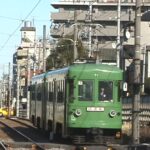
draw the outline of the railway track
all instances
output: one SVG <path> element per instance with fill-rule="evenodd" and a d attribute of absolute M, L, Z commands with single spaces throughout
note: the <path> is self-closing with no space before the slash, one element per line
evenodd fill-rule
<path fill-rule="evenodd" d="M 1 141 L 0 142 L 0 149 L 3 150 L 7 150 L 7 146 Z"/>
<path fill-rule="evenodd" d="M 25 124 L 20 126 L 19 124 L 21 123 L 8 119 L 3 119 L 1 120 L 0 121 L 0 125 L 1 123 L 4 127 L 5 125 L 5 130 L 9 130 L 9 135 L 11 135 L 11 139 L 13 136 L 14 141 L 18 140 L 18 142 L 30 142 L 31 146 L 31 147 L 36 146 L 37 149 L 44 150 L 45 148 L 37 143 L 36 141 L 32 139 L 34 137 L 31 137 L 28 133 L 27 135 L 27 131 L 24 131 L 28 129 L 27 128 Z M 9 145 L 5 140 L 5 144 L 6 142 L 7 144 L 6 143 L 7 147 L 10 146 L 10 142 L 9 141 Z M 8 132 L 7 133 L 8 135 Z"/>
<path fill-rule="evenodd" d="M 29 121 L 15 118 L 16 119 L 4 119 L 0 118 L 0 150 L 5 150 L 12 149 L 10 150 L 16 149 L 14 150 L 18 149 L 18 150 L 22 148 L 26 149 L 35 150 L 100 150 L 109 150 L 108 147 L 114 147 L 116 148 L 110 150 L 128 150 L 124 147 L 123 149 L 121 146 L 114 146 L 86 145 L 77 145 L 63 144 L 58 142 L 56 143 L 50 143 L 49 139 L 40 131 L 33 126 L 32 125 Z"/>
<path fill-rule="evenodd" d="M 40 132 L 26 121 L 15 119 L 2 119 L 1 117 L 0 122 L 0 140 L 2 140 L 2 142 L 0 144 L 1 149 L 7 149 L 10 147 L 12 148 L 10 149 L 17 148 L 22 148 L 38 150 L 54 149 L 57 150 L 71 150 L 75 147 L 74 146 L 62 144 L 54 143 L 50 143 L 48 138 L 41 133 L 43 132 Z"/>

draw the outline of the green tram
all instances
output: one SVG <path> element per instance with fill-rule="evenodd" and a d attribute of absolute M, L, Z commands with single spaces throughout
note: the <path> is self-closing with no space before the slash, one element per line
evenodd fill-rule
<path fill-rule="evenodd" d="M 73 138 L 74 142 L 83 143 L 87 141 L 94 142 L 102 143 L 111 140 L 119 139 L 121 134 L 122 120 L 122 106 L 120 96 L 121 82 L 123 78 L 123 72 L 118 68 L 114 66 L 101 64 L 74 64 L 74 65 L 64 68 L 47 72 L 43 74 L 34 76 L 32 79 L 31 88 L 30 87 L 31 93 L 31 120 L 33 124 L 39 128 L 49 132 L 50 134 L 50 138 L 52 139 L 57 136 L 68 137 Z"/>

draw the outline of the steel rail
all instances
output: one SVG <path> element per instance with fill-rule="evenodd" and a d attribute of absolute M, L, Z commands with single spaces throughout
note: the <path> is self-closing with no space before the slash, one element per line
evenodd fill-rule
<path fill-rule="evenodd" d="M 5 123 L 1 121 L 0 122 L 0 123 L 6 126 L 12 130 L 16 132 L 23 137 L 34 144 L 35 145 L 42 150 L 45 150 L 45 148 L 41 146 L 29 137 L 19 131 Z"/>
<path fill-rule="evenodd" d="M 7 148 L 1 140 L 0 143 L 1 147 L 5 150 L 7 150 Z"/>

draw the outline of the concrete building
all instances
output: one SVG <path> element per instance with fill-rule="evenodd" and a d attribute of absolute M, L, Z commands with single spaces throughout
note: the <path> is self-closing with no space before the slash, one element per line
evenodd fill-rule
<path fill-rule="evenodd" d="M 117 39 L 118 35 L 117 30 L 118 29 L 117 24 L 119 20 L 120 20 L 120 39 L 121 45 L 120 49 L 122 53 L 120 57 L 121 61 L 121 66 L 126 68 L 132 63 L 132 59 L 134 55 L 134 31 L 135 9 L 135 0 L 121 0 L 121 8 L 120 19 L 118 17 L 118 0 L 61 0 L 58 2 L 53 2 L 51 5 L 58 11 L 51 14 L 52 25 L 51 28 L 51 36 L 54 38 L 59 38 L 64 37 L 68 35 L 74 34 L 74 27 L 76 23 L 77 29 L 78 38 L 80 38 L 89 51 L 90 51 L 94 54 L 94 58 L 97 54 L 99 61 L 117 62 L 117 52 L 116 48 L 113 48 L 114 43 L 117 43 Z M 149 36 L 150 32 L 149 24 L 145 22 L 141 22 L 141 30 L 142 34 L 141 43 L 141 48 L 146 50 L 146 53 L 149 53 L 145 48 L 150 42 Z M 142 0 L 142 14 L 143 14 L 150 9 L 150 0 Z M 130 38 L 128 41 L 124 41 L 125 39 L 125 31 L 130 31 Z M 146 69 L 150 68 L 148 62 L 146 62 Z M 141 60 L 143 60 L 143 54 L 141 54 Z M 149 75 L 150 70 L 147 70 L 147 71 Z M 145 55 L 149 57 L 149 54 Z M 150 60 L 147 57 L 146 60 Z"/>
<path fill-rule="evenodd" d="M 37 40 L 36 33 L 36 28 L 31 25 L 33 24 L 29 21 L 25 21 L 24 24 L 24 26 L 20 28 L 21 34 L 21 42 L 17 49 L 17 50 L 13 57 L 13 81 L 14 85 L 13 98 L 17 100 L 16 104 L 17 112 L 17 116 L 28 118 L 29 118 L 30 106 L 30 91 L 28 90 L 32 76 L 43 72 L 43 58 L 44 60 L 49 54 L 49 48 L 50 48 L 48 43 L 46 40 L 45 48 L 43 48 L 43 39 Z M 45 51 L 45 58 L 44 58 L 43 51 Z"/>
<path fill-rule="evenodd" d="M 16 94 L 17 104 L 16 102 L 17 108 L 17 116 L 26 117 L 30 116 L 27 114 L 30 101 L 29 98 L 28 86 L 30 85 L 30 80 L 33 73 L 33 64 L 32 57 L 34 57 L 35 51 L 36 33 L 36 28 L 32 26 L 31 22 L 30 21 L 26 21 L 25 23 L 24 21 L 24 25 L 25 26 L 21 27 L 21 43 L 19 47 L 17 48 L 16 57 L 14 60 L 16 63 L 16 65 L 14 62 L 14 66 L 16 69 L 17 70 L 16 75 L 14 73 L 14 78 L 16 82 Z"/>

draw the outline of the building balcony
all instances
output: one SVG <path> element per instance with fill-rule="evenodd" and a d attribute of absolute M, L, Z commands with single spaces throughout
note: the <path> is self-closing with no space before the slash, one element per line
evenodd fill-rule
<path fill-rule="evenodd" d="M 74 12 L 72 11 L 73 12 L 69 11 L 64 11 L 66 12 L 52 13 L 51 15 L 51 19 L 55 21 L 55 22 L 60 21 L 65 21 L 65 19 L 68 23 L 74 21 Z M 77 13 L 77 20 L 80 21 L 84 21 L 88 13 L 88 11 L 81 11 L 83 12 L 79 11 Z"/>
<path fill-rule="evenodd" d="M 17 62 L 17 64 L 21 67 L 27 66 L 27 62 L 28 64 L 27 59 L 18 59 Z"/>
<path fill-rule="evenodd" d="M 117 10 L 115 11 L 108 10 L 106 11 L 102 11 L 96 10 L 99 8 L 95 8 L 95 12 L 92 15 L 92 21 L 116 21 L 117 19 Z M 66 21 L 67 23 L 75 21 L 74 20 L 74 12 L 66 11 L 65 12 L 53 13 L 52 12 L 51 19 L 55 22 L 59 22 L 63 21 L 64 22 Z M 77 20 L 80 21 L 84 22 L 89 20 L 88 17 L 88 11 L 78 11 L 77 14 Z M 121 21 L 129 21 L 129 12 L 127 11 L 121 11 Z M 130 18 L 132 20 L 134 20 L 135 16 L 135 12 L 131 11 Z"/>
<path fill-rule="evenodd" d="M 24 47 L 29 48 L 34 46 L 34 43 L 32 42 L 28 42 L 24 41 L 26 42 L 22 41 L 21 43 L 21 47 Z"/>
<path fill-rule="evenodd" d="M 85 3 L 85 0 L 61 0 L 59 3 L 59 4 L 70 3 Z M 106 3 L 104 4 L 111 3 L 118 3 L 118 0 L 95 0 L 95 3 L 93 4 L 98 3 Z M 121 3 L 134 3 L 137 1 L 135 0 L 121 0 Z M 149 3 L 149 0 L 144 0 L 141 2 L 145 3 Z M 93 2 L 92 0 L 87 0 L 86 3 Z M 58 3 L 57 4 L 58 6 Z"/>
<path fill-rule="evenodd" d="M 64 20 L 74 20 L 74 13 L 72 12 L 73 13 L 69 12 L 62 12 L 60 13 L 51 13 L 51 19 L 55 21 L 56 20 L 61 20 L 59 21 Z"/>
<path fill-rule="evenodd" d="M 20 86 L 26 86 L 25 78 L 22 78 L 20 81 Z"/>
<path fill-rule="evenodd" d="M 92 36 L 103 36 L 101 37 L 108 36 L 117 36 L 117 27 L 115 26 L 107 26 L 103 28 L 95 27 L 97 28 L 92 28 Z M 57 28 L 51 28 L 51 32 L 50 30 L 51 36 L 55 37 L 59 36 L 60 37 L 68 35 L 72 35 L 74 33 L 74 29 L 73 27 L 67 28 L 64 26 L 60 26 Z M 78 34 L 79 38 L 81 35 L 79 34 L 84 34 L 82 33 L 86 32 L 88 33 L 88 29 L 87 26 L 85 30 L 84 26 L 78 30 Z M 123 35 L 121 32 L 121 36 Z"/>
<path fill-rule="evenodd" d="M 27 72 L 24 68 L 20 70 L 20 76 L 22 77 L 26 76 Z"/>
<path fill-rule="evenodd" d="M 72 27 L 73 28 L 69 27 L 71 28 L 66 28 L 64 24 L 61 25 L 57 27 L 51 28 L 50 32 L 52 37 L 56 37 L 57 38 L 62 37 L 66 35 L 72 35 L 74 32 L 74 28 Z"/>
<path fill-rule="evenodd" d="M 93 13 L 92 18 L 93 21 L 108 21 L 106 22 L 113 21 L 117 21 L 117 10 L 115 11 L 108 10 L 106 11 L 100 11 L 102 12 L 99 11 L 95 13 Z M 129 21 L 129 12 L 127 11 L 121 11 L 121 15 L 120 13 L 121 19 L 120 17 L 121 21 Z M 131 21 L 133 21 L 135 17 L 135 12 L 131 11 L 130 18 Z"/>
<path fill-rule="evenodd" d="M 22 50 L 17 50 L 17 57 L 27 57 L 28 55 L 28 50 L 26 49 L 20 49 Z"/>

